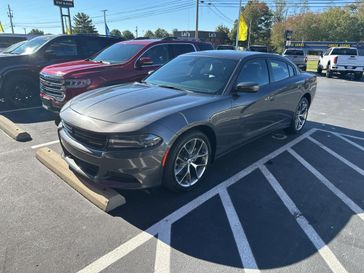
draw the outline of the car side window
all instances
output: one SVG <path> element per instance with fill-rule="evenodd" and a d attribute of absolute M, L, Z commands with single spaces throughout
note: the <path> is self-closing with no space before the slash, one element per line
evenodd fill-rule
<path fill-rule="evenodd" d="M 191 44 L 173 44 L 171 45 L 173 52 L 173 57 L 176 57 L 183 54 L 191 52 L 194 52 L 195 50 L 194 46 Z"/>
<path fill-rule="evenodd" d="M 56 57 L 60 58 L 65 57 L 73 57 L 78 55 L 78 50 L 76 40 L 70 37 L 67 37 L 62 39 L 57 40 L 50 45 L 47 49 L 47 50 L 51 50 L 55 56 Z"/>
<path fill-rule="evenodd" d="M 239 74 L 237 79 L 237 83 L 246 82 L 251 82 L 259 84 L 261 86 L 265 85 L 269 83 L 269 76 L 266 61 L 262 59 L 259 59 L 255 60 L 247 61 L 243 66 Z"/>
<path fill-rule="evenodd" d="M 93 38 L 94 39 L 81 39 L 80 42 L 80 47 L 82 52 L 85 57 L 88 57 L 100 51 L 107 46 L 102 40 Z"/>
<path fill-rule="evenodd" d="M 283 61 L 274 60 L 270 60 L 269 62 L 272 74 L 272 81 L 274 82 L 283 80 L 290 77 L 290 73 L 289 72 L 287 63 Z"/>
<path fill-rule="evenodd" d="M 153 63 L 153 65 L 162 65 L 166 63 L 171 59 L 170 55 L 169 46 L 168 44 L 161 44 L 163 45 L 159 45 L 152 47 L 145 52 L 141 57 L 148 57 L 152 59 Z"/>
<path fill-rule="evenodd" d="M 289 72 L 289 76 L 291 77 L 295 76 L 295 71 L 292 65 L 288 65 Z"/>
<path fill-rule="evenodd" d="M 324 56 L 328 56 L 331 50 L 331 48 L 330 48 L 325 52 Z"/>

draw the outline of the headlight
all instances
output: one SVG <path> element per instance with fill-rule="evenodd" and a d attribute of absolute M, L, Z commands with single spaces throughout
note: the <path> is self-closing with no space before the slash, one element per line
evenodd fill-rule
<path fill-rule="evenodd" d="M 66 88 L 83 88 L 89 86 L 91 84 L 91 80 L 89 79 L 68 79 L 70 80 L 65 80 L 65 84 Z"/>
<path fill-rule="evenodd" d="M 158 136 L 151 134 L 142 134 L 142 135 L 120 136 L 113 136 L 109 138 L 108 146 L 111 148 L 132 148 L 130 149 L 137 148 L 149 148 L 158 145 L 162 140 L 162 138 Z"/>

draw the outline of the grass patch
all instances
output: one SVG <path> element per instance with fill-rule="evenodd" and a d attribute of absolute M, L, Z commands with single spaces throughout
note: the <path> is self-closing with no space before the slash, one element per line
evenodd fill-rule
<path fill-rule="evenodd" d="M 307 63 L 307 71 L 311 71 L 316 72 L 317 70 L 317 61 L 315 60 L 309 60 Z"/>

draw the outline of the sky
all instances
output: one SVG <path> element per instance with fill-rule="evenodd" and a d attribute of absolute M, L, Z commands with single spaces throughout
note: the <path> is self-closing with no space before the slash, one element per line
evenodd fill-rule
<path fill-rule="evenodd" d="M 143 36 L 143 33 L 149 29 L 153 31 L 160 27 L 165 29 L 170 32 L 175 28 L 179 30 L 194 30 L 195 26 L 196 0 L 75 0 L 75 7 L 71 9 L 71 15 L 75 15 L 78 12 L 84 12 L 92 18 L 94 23 L 100 34 L 104 34 L 104 27 L 102 10 L 107 9 L 107 18 L 109 29 L 130 30 L 134 32 L 137 26 L 139 36 Z M 13 12 L 13 20 L 15 27 L 15 33 L 21 33 L 28 32 L 35 27 L 42 30 L 46 33 L 51 33 L 56 34 L 61 33 L 60 13 L 59 8 L 53 5 L 53 0 L 0 0 L 0 20 L 5 28 L 5 32 L 11 32 L 7 9 L 9 4 Z M 239 0 L 204 0 L 204 3 L 200 4 L 199 27 L 200 30 L 212 31 L 220 24 L 227 25 L 230 29 L 238 14 L 238 10 Z M 308 0 L 311 10 L 318 11 L 323 9 L 328 6 L 346 2 L 352 2 L 356 0 Z M 288 0 L 290 8 L 290 12 L 294 12 L 303 1 L 295 0 Z M 266 3 L 272 3 L 274 0 L 267 0 Z"/>

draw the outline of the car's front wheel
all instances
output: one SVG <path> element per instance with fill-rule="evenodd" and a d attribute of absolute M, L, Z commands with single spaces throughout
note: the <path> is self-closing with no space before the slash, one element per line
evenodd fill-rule
<path fill-rule="evenodd" d="M 165 168 L 163 182 L 164 186 L 173 191 L 189 191 L 196 187 L 202 179 L 209 165 L 211 158 L 211 145 L 207 136 L 203 133 L 196 130 L 187 133 L 181 136 L 175 143 L 169 152 Z"/>
<path fill-rule="evenodd" d="M 354 77 L 356 81 L 360 81 L 361 80 L 363 76 L 363 72 L 359 72 L 355 73 L 355 76 Z"/>
<path fill-rule="evenodd" d="M 298 104 L 293 118 L 290 126 L 288 129 L 289 132 L 295 134 L 300 133 L 302 130 L 306 122 L 308 114 L 309 106 L 309 102 L 307 98 L 306 97 L 302 97 Z"/>

